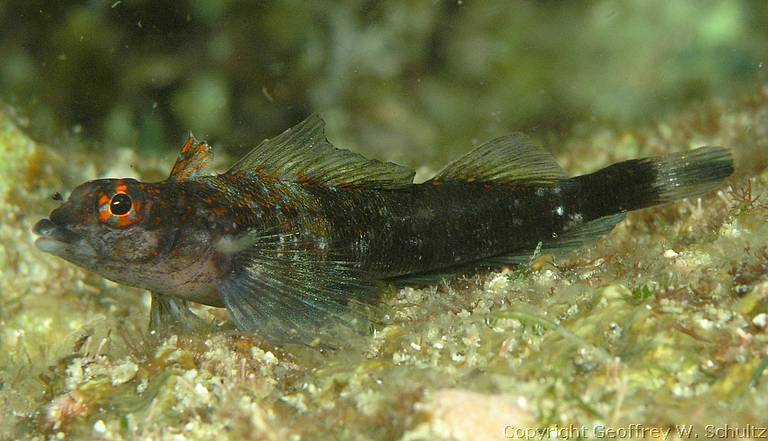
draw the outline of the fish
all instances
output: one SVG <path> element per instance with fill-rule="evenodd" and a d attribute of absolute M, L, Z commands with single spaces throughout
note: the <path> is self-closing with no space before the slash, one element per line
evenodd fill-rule
<path fill-rule="evenodd" d="M 276 342 L 312 342 L 334 326 L 365 325 L 371 314 L 349 312 L 376 306 L 385 286 L 429 285 L 456 275 L 527 264 L 535 253 L 564 254 L 589 244 L 610 232 L 631 211 L 701 195 L 717 189 L 734 170 L 731 152 L 723 147 L 703 147 L 685 152 L 620 162 L 589 174 L 569 177 L 550 153 L 519 132 L 493 139 L 450 163 L 431 179 L 414 184 L 414 170 L 391 162 L 384 162 L 334 147 L 325 136 L 323 121 L 316 113 L 272 139 L 264 140 L 222 174 L 211 171 L 213 147 L 190 136 L 184 144 L 167 180 L 147 183 L 130 178 L 90 180 L 75 188 L 64 203 L 34 225 L 37 248 L 118 283 L 148 290 L 151 294 L 149 329 L 161 333 L 189 330 L 199 319 L 189 308 L 189 302 L 226 308 L 237 330 Z"/>

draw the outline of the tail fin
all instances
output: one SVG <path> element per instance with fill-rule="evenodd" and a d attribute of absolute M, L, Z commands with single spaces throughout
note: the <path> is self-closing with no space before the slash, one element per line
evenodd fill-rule
<path fill-rule="evenodd" d="M 733 161 L 729 151 L 720 147 L 705 147 L 684 153 L 676 153 L 660 157 L 631 160 L 615 164 L 591 174 L 573 178 L 578 184 L 583 213 L 588 220 L 626 211 L 630 211 L 661 204 L 684 198 L 698 196 L 715 189 L 721 184 L 722 180 L 733 173 Z"/>
<path fill-rule="evenodd" d="M 678 199 L 699 196 L 715 189 L 720 186 L 722 181 L 734 172 L 733 161 L 729 151 L 720 147 L 703 147 L 690 152 L 673 154 L 658 158 L 651 158 L 650 161 L 654 163 L 657 171 L 657 178 L 654 184 L 658 190 L 658 203 L 670 202 Z"/>

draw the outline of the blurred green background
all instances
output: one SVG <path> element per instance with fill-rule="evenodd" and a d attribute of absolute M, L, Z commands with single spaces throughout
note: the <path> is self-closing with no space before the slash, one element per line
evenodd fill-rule
<path fill-rule="evenodd" d="M 103 148 L 128 147 L 164 154 L 174 152 L 189 130 L 236 157 L 263 138 L 281 132 L 311 112 L 320 112 L 329 123 L 329 136 L 336 145 L 412 165 L 435 165 L 479 142 L 517 130 L 543 137 L 562 137 L 581 124 L 624 126 L 648 122 L 712 97 L 748 95 L 766 80 L 764 61 L 768 52 L 768 1 L 659 0 L 566 2 L 478 1 L 332 1 L 124 0 L 94 1 L 5 0 L 0 3 L 0 98 L 24 116 L 32 136 L 56 146 L 60 139 L 75 138 Z"/>

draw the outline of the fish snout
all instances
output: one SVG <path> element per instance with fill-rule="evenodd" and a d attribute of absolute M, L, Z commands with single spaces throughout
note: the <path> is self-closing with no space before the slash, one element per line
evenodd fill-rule
<path fill-rule="evenodd" d="M 74 219 L 73 213 L 73 208 L 72 203 L 68 201 L 68 202 L 53 210 L 50 214 L 50 221 L 57 226 L 61 226 L 73 223 Z"/>
<path fill-rule="evenodd" d="M 54 222 L 46 218 L 47 219 L 42 219 L 35 224 L 33 228 L 34 233 L 42 237 L 47 237 L 53 234 L 53 231 L 57 228 Z"/>
<path fill-rule="evenodd" d="M 33 226 L 33 231 L 42 239 L 65 243 L 71 243 L 75 241 L 79 238 L 79 235 L 62 226 L 50 219 L 42 219 Z"/>
<path fill-rule="evenodd" d="M 34 233 L 39 236 L 35 241 L 36 247 L 41 251 L 57 255 L 61 253 L 65 248 L 66 244 L 58 240 L 54 237 L 57 233 L 58 229 L 56 225 L 49 219 L 42 219 L 36 223 L 33 228 Z"/>

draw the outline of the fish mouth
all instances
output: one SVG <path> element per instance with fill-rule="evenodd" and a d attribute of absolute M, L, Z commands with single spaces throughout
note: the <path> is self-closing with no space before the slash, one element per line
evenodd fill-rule
<path fill-rule="evenodd" d="M 58 225 L 49 219 L 42 219 L 35 224 L 33 228 L 34 233 L 39 236 L 35 242 L 36 247 L 41 251 L 63 257 L 74 254 L 95 254 L 92 247 L 84 243 L 79 235 L 64 227 Z"/>

